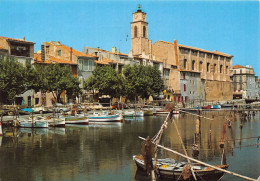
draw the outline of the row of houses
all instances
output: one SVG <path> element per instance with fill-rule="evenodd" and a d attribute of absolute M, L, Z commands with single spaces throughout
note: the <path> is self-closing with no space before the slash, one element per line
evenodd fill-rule
<path fill-rule="evenodd" d="M 180 44 L 175 39 L 172 43 L 160 40 L 154 43 L 148 38 L 148 23 L 146 20 L 146 13 L 139 8 L 133 15 L 133 19 L 131 23 L 131 49 L 128 54 L 121 53 L 114 47 L 109 51 L 98 48 L 84 47 L 82 52 L 74 49 L 58 41 L 43 42 L 41 46 L 41 50 L 34 53 L 34 42 L 26 41 L 25 38 L 19 39 L 0 37 L 0 59 L 9 56 L 24 64 L 28 63 L 33 64 L 50 64 L 52 63 L 71 66 L 73 75 L 78 77 L 81 83 L 93 74 L 92 72 L 96 66 L 111 66 L 115 69 L 121 72 L 125 65 L 141 64 L 145 66 L 149 65 L 155 66 L 160 70 L 164 81 L 165 87 L 161 97 L 169 101 L 176 101 L 174 102 L 199 100 L 206 101 L 224 101 L 241 98 L 259 98 L 259 91 L 260 83 L 258 78 L 251 67 L 238 65 L 232 67 L 232 60 L 233 56 L 228 54 L 217 51 L 211 51 Z M 52 95 L 44 95 L 29 91 L 23 95 L 17 97 L 17 103 L 29 105 L 42 104 L 51 105 Z M 62 99 L 67 102 L 66 94 Z"/>

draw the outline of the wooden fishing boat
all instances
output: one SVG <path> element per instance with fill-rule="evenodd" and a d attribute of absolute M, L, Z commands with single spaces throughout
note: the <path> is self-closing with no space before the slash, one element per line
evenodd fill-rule
<path fill-rule="evenodd" d="M 89 120 L 89 122 L 122 122 L 123 118 L 121 114 L 110 114 L 106 111 L 102 111 L 104 112 L 99 113 L 101 112 L 95 112 L 91 115 L 88 116 Z"/>
<path fill-rule="evenodd" d="M 66 118 L 59 118 L 55 117 L 53 118 L 49 118 L 51 119 L 46 118 L 48 119 L 48 123 L 50 127 L 65 127 L 65 122 L 66 124 L 65 119 Z"/>
<path fill-rule="evenodd" d="M 160 178 L 163 178 L 175 180 L 183 180 L 182 173 L 187 162 L 177 162 L 176 160 L 168 158 L 164 158 L 166 159 L 157 159 L 157 166 Z M 208 167 L 204 166 L 203 165 L 195 163 L 191 165 L 198 180 L 219 180 L 224 176 L 224 172 Z M 137 155 L 133 156 L 133 158 L 137 166 L 138 170 L 142 171 L 146 171 L 144 163 L 144 160 L 142 155 Z M 217 165 L 216 167 L 224 169 L 228 169 L 229 165 Z M 193 179 L 192 175 L 189 179 Z"/>
<path fill-rule="evenodd" d="M 202 109 L 211 109 L 211 106 L 209 105 L 207 106 L 203 106 Z"/>
<path fill-rule="evenodd" d="M 68 124 L 72 124 L 83 125 L 87 125 L 89 124 L 89 120 L 87 116 L 81 115 L 75 115 L 77 116 L 73 116 L 65 117 L 65 123 Z"/>
<path fill-rule="evenodd" d="M 212 108 L 210 109 L 221 109 L 221 105 L 214 105 L 210 107 Z"/>
<path fill-rule="evenodd" d="M 31 117 L 27 118 L 23 118 L 25 119 L 18 118 L 19 125 L 20 127 L 29 128 L 48 128 L 48 120 L 46 119 L 44 119 L 36 117 Z"/>
<path fill-rule="evenodd" d="M 135 111 L 133 110 L 124 110 L 123 112 L 123 116 L 126 117 L 134 117 L 135 113 Z"/>
<path fill-rule="evenodd" d="M 162 110 L 158 110 L 153 113 L 155 115 L 168 115 L 169 113 L 169 111 Z M 179 111 L 178 110 L 174 110 L 173 113 L 174 114 L 179 114 Z"/>

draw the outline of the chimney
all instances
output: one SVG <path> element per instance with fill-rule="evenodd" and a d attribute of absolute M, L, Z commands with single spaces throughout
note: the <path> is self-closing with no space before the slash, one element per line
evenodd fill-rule
<path fill-rule="evenodd" d="M 117 50 L 116 47 L 112 47 L 112 53 L 116 53 Z"/>
<path fill-rule="evenodd" d="M 41 62 L 44 62 L 45 60 L 45 49 L 44 45 L 41 45 Z"/>
<path fill-rule="evenodd" d="M 25 41 L 25 36 L 23 36 L 23 40 Z"/>
<path fill-rule="evenodd" d="M 70 60 L 72 63 L 72 47 L 70 47 Z"/>

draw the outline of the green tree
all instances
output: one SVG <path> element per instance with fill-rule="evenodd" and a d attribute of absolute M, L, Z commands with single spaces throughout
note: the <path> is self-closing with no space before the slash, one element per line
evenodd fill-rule
<path fill-rule="evenodd" d="M 27 83 L 25 78 L 26 76 L 26 70 L 21 63 L 18 62 L 9 58 L 6 58 L 2 61 L 0 61 L 0 102 L 7 104 L 13 103 L 15 96 L 24 93 L 27 89 Z"/>
<path fill-rule="evenodd" d="M 84 89 L 95 91 L 93 90 L 100 91 L 98 92 L 102 95 L 109 95 L 112 97 L 118 97 L 124 94 L 124 86 L 125 88 L 124 80 L 121 74 L 109 66 L 97 66 L 94 70 L 92 75 L 84 82 Z"/>
<path fill-rule="evenodd" d="M 58 64 L 52 64 L 48 65 L 37 65 L 35 66 L 34 77 L 31 82 L 31 86 L 35 91 L 39 91 L 40 90 L 44 92 L 48 91 L 52 92 L 53 95 L 56 101 L 60 102 L 60 95 L 65 91 L 67 92 L 66 93 L 69 97 L 78 96 L 80 91 L 78 78 L 72 75 L 72 71 L 70 66 L 62 66 Z"/>
<path fill-rule="evenodd" d="M 132 99 L 136 97 L 137 96 L 139 96 L 143 98 L 147 98 L 151 95 L 158 94 L 163 90 L 164 86 L 160 71 L 155 67 L 150 66 L 136 65 L 132 66 L 132 67 L 128 65 L 124 69 L 123 73 L 125 78 L 126 84 L 126 94 L 128 98 Z"/>

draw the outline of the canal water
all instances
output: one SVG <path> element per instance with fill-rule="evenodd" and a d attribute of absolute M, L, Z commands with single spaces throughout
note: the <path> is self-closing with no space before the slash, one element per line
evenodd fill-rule
<path fill-rule="evenodd" d="M 153 137 L 158 131 L 166 117 L 160 117 L 153 116 L 141 118 L 124 120 L 123 123 L 106 124 L 102 125 L 96 124 L 91 124 L 87 126 L 67 126 L 66 128 L 38 129 L 24 129 L 4 128 L 4 137 L 0 137 L 0 181 L 79 181 L 83 180 L 98 181 L 114 181 L 149 180 L 141 173 L 137 172 L 136 166 L 132 159 L 133 155 L 140 153 L 140 146 L 142 141 L 137 136 L 147 137 L 148 136 Z M 199 155 L 193 156 L 208 163 L 216 165 L 220 164 L 222 152 L 220 147 L 223 125 L 227 118 L 232 120 L 232 128 L 226 128 L 225 143 L 226 160 L 230 166 L 228 170 L 236 172 L 249 177 L 257 179 L 260 174 L 260 149 L 257 145 L 258 141 L 257 136 L 260 136 L 260 115 L 259 111 L 255 116 L 252 115 L 250 119 L 241 120 L 239 116 L 229 112 L 218 111 L 220 112 L 203 112 L 201 115 L 214 120 L 201 119 L 200 124 L 200 130 L 196 123 L 197 117 L 189 114 L 184 114 L 174 117 L 190 157 L 193 153 L 191 144 L 196 143 L 199 148 Z M 174 125 L 170 122 L 161 140 L 161 144 L 168 147 L 183 153 Z M 159 149 L 158 154 L 160 158 L 170 157 L 179 160 L 185 161 L 185 159 L 163 150 Z M 239 178 L 229 175 L 225 175 L 222 180 L 244 180 Z M 195 136 L 196 130 L 198 134 Z"/>

